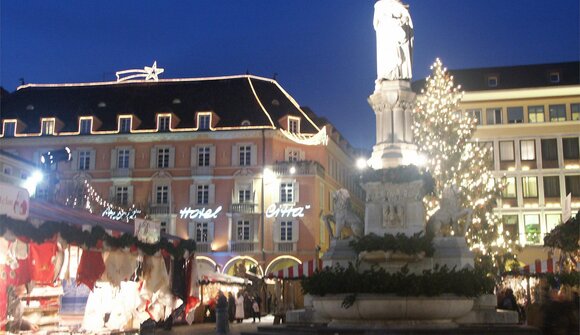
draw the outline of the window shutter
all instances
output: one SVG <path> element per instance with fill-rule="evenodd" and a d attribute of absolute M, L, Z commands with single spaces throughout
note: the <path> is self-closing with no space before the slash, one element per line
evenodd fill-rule
<path fill-rule="evenodd" d="M 239 146 L 240 145 L 236 144 L 232 146 L 232 156 L 231 154 L 232 159 L 231 162 L 232 166 L 238 166 L 240 165 L 239 158 Z"/>
<path fill-rule="evenodd" d="M 113 170 L 118 168 L 117 163 L 118 165 L 118 152 L 117 148 L 113 148 L 115 149 L 111 149 L 110 160 L 110 169 Z"/>
<path fill-rule="evenodd" d="M 197 167 L 198 165 L 198 159 L 197 152 L 198 154 L 198 149 L 196 146 L 192 146 L 194 147 L 191 147 L 191 151 L 190 166 L 193 167 Z"/>
<path fill-rule="evenodd" d="M 276 181 L 274 189 L 275 191 L 271 193 L 271 199 L 272 203 L 276 204 L 280 202 L 280 194 L 281 192 L 280 183 Z M 265 192 L 265 191 L 266 190 L 261 190 L 261 192 Z M 265 193 L 264 196 L 264 197 L 268 195 Z M 262 204 L 263 206 L 266 204 Z M 265 210 L 267 207 L 264 208 L 264 209 Z"/>
<path fill-rule="evenodd" d="M 96 150 L 92 149 L 90 151 L 90 156 L 89 169 L 91 170 L 95 170 L 96 162 L 96 158 L 97 158 L 96 154 Z"/>
<path fill-rule="evenodd" d="M 190 221 L 187 225 L 188 227 L 188 238 L 191 239 L 195 239 L 195 223 Z"/>
<path fill-rule="evenodd" d="M 300 160 L 302 161 L 306 160 L 305 153 L 306 152 L 302 150 L 298 151 L 300 152 Z"/>
<path fill-rule="evenodd" d="M 209 184 L 208 195 L 208 203 L 210 204 L 214 204 L 215 202 L 215 184 Z"/>
<path fill-rule="evenodd" d="M 134 169 L 135 165 L 135 150 L 134 148 L 130 148 L 129 151 L 129 167 L 130 169 Z"/>
<path fill-rule="evenodd" d="M 128 204 L 129 208 L 133 203 L 134 205 L 134 200 L 133 195 L 134 197 L 133 187 L 134 186 L 130 185 L 128 187 Z"/>
<path fill-rule="evenodd" d="M 172 145 L 169 149 L 169 168 L 174 168 L 175 164 L 175 147 L 173 146 Z"/>
<path fill-rule="evenodd" d="M 109 200 L 110 202 L 114 202 L 115 200 L 115 185 L 113 185 L 109 187 Z"/>
<path fill-rule="evenodd" d="M 299 230 L 300 222 L 299 220 L 295 220 L 294 222 L 293 220 L 292 229 L 293 229 L 292 234 L 292 242 L 297 242 L 298 240 L 299 234 Z"/>
<path fill-rule="evenodd" d="M 279 243 L 281 242 L 280 238 L 281 230 L 280 232 L 281 227 L 280 226 L 280 222 L 277 220 L 275 220 L 273 224 L 273 240 L 275 243 Z"/>
<path fill-rule="evenodd" d="M 251 158 L 250 160 L 251 166 L 256 166 L 257 164 L 257 145 L 253 144 L 251 146 Z"/>
<path fill-rule="evenodd" d="M 74 150 L 72 153 L 71 165 L 71 169 L 75 171 L 78 170 L 78 160 L 79 152 L 78 150 Z"/>
<path fill-rule="evenodd" d="M 208 222 L 208 242 L 212 242 L 214 239 L 214 222 Z"/>
<path fill-rule="evenodd" d="M 194 205 L 197 204 L 197 186 L 196 184 L 192 184 L 191 186 L 190 184 L 190 204 Z"/>
<path fill-rule="evenodd" d="M 216 149 L 215 145 L 211 145 L 210 148 L 210 166 L 212 166 L 212 167 L 216 165 Z"/>
<path fill-rule="evenodd" d="M 293 199 L 295 203 L 299 202 L 299 184 L 297 180 L 293 181 L 293 187 L 294 195 L 294 199 Z"/>
<path fill-rule="evenodd" d="M 156 162 L 157 160 L 156 153 L 157 149 L 156 147 L 152 147 L 150 151 L 150 168 L 153 169 L 157 168 Z"/>

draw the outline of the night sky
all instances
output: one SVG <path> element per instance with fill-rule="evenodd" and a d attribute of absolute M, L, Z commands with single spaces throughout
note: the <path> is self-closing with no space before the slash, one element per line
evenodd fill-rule
<path fill-rule="evenodd" d="M 366 100 L 373 90 L 376 77 L 375 38 L 372 22 L 374 0 L 290 0 L 135 1 L 1 0 L 0 85 L 13 92 L 22 77 L 26 83 L 58 83 L 104 81 L 115 80 L 115 71 L 151 66 L 154 60 L 166 71 L 159 78 L 206 77 L 249 73 L 270 78 L 277 74 L 277 80 L 301 105 L 310 107 L 319 115 L 327 117 L 354 146 L 370 149 L 374 143 L 374 115 Z M 430 65 L 437 56 L 451 69 L 571 61 L 580 59 L 579 0 L 485 0 L 408 0 L 415 29 L 414 80 L 428 75 Z"/>

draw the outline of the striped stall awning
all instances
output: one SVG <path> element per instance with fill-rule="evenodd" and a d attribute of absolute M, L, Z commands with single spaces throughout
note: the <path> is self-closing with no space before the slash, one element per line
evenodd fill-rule
<path fill-rule="evenodd" d="M 527 265 L 522 268 L 521 271 L 524 274 L 535 274 L 554 273 L 559 271 L 559 266 L 555 260 L 551 258 L 543 260 L 538 259 L 531 265 Z M 580 271 L 580 264 L 576 264 L 576 271 Z"/>
<path fill-rule="evenodd" d="M 289 279 L 299 279 L 303 277 L 308 277 L 312 275 L 316 270 L 322 268 L 322 260 L 310 260 L 296 265 L 279 270 L 271 272 L 267 275 L 268 278 Z"/>

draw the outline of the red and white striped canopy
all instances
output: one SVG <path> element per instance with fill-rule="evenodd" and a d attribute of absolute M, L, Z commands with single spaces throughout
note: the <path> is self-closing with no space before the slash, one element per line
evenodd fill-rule
<path fill-rule="evenodd" d="M 544 260 L 537 259 L 532 265 L 527 265 L 522 268 L 521 272 L 525 274 L 533 274 L 552 273 L 557 272 L 557 268 L 558 266 L 557 262 L 552 259 L 553 258 L 549 258 Z M 576 270 L 579 272 L 580 268 L 579 264 L 576 264 Z"/>
<path fill-rule="evenodd" d="M 270 272 L 267 276 L 268 278 L 289 279 L 298 279 L 304 277 L 308 277 L 312 275 L 317 269 L 322 267 L 322 260 L 311 260 L 299 264 L 276 271 Z"/>

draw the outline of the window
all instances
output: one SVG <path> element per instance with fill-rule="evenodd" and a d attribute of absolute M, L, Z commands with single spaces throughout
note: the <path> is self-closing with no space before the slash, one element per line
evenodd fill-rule
<path fill-rule="evenodd" d="M 247 220 L 241 220 L 237 222 L 237 240 L 240 241 L 250 241 L 250 222 Z"/>
<path fill-rule="evenodd" d="M 526 198 L 537 198 L 538 196 L 537 179 L 537 177 L 531 177 L 527 176 L 529 177 L 522 177 L 522 185 L 523 197 Z"/>
<path fill-rule="evenodd" d="M 544 196 L 547 198 L 559 198 L 560 196 L 560 185 L 559 176 L 544 176 L 543 179 L 544 187 L 543 185 L 544 192 Z"/>
<path fill-rule="evenodd" d="M 126 186 L 117 186 L 115 190 L 115 201 L 117 204 L 125 206 L 128 205 L 128 200 L 129 196 L 128 187 Z"/>
<path fill-rule="evenodd" d="M 564 138 L 562 139 L 563 149 L 563 156 L 565 160 L 570 159 L 578 159 L 580 155 L 579 146 L 579 140 L 576 136 L 572 138 Z"/>
<path fill-rule="evenodd" d="M 55 126 L 55 121 L 53 120 L 42 120 L 42 135 L 52 135 L 54 134 Z"/>
<path fill-rule="evenodd" d="M 528 121 L 529 123 L 533 123 L 544 122 L 544 106 L 529 106 L 528 109 Z"/>
<path fill-rule="evenodd" d="M 208 204 L 209 202 L 209 185 L 197 185 L 197 204 Z"/>
<path fill-rule="evenodd" d="M 166 132 L 170 130 L 170 116 L 158 116 L 158 131 L 162 132 Z"/>
<path fill-rule="evenodd" d="M 535 141 L 533 140 L 523 140 L 521 141 L 520 142 L 520 152 L 521 160 L 524 161 L 536 160 L 535 151 Z"/>
<path fill-rule="evenodd" d="M 557 140 L 555 139 L 542 139 L 541 141 L 542 155 L 542 160 L 545 161 L 557 161 L 558 159 Z"/>
<path fill-rule="evenodd" d="M 285 203 L 290 202 L 294 202 L 294 187 L 293 183 L 281 183 L 280 186 L 280 202 Z"/>
<path fill-rule="evenodd" d="M 201 130 L 206 130 L 210 129 L 211 123 L 211 115 L 205 114 L 200 114 L 202 115 L 198 115 L 198 129 Z"/>
<path fill-rule="evenodd" d="M 90 168 L 90 162 L 91 152 L 89 151 L 80 151 L 78 154 L 78 169 L 81 170 L 89 170 Z"/>
<path fill-rule="evenodd" d="M 288 128 L 289 132 L 294 133 L 299 133 L 299 119 L 289 118 L 288 121 Z"/>
<path fill-rule="evenodd" d="M 251 146 L 247 145 L 243 146 L 239 146 L 239 165 L 242 166 L 250 166 L 251 164 Z"/>
<path fill-rule="evenodd" d="M 523 123 L 523 107 L 509 107 L 507 108 L 508 118 L 508 123 Z"/>
<path fill-rule="evenodd" d="M 7 175 L 12 175 L 12 167 L 5 165 L 3 169 L 3 173 Z"/>
<path fill-rule="evenodd" d="M 546 214 L 546 232 L 550 232 L 557 226 L 561 223 L 561 215 L 559 214 Z"/>
<path fill-rule="evenodd" d="M 561 104 L 563 105 L 550 105 L 549 108 L 550 121 L 552 122 L 556 122 L 565 121 L 566 119 L 566 112 L 565 105 Z"/>
<path fill-rule="evenodd" d="M 525 214 L 524 217 L 524 226 L 525 232 L 526 242 L 530 244 L 539 244 L 541 239 L 541 232 L 539 219 L 539 215 L 531 214 Z"/>
<path fill-rule="evenodd" d="M 487 83 L 488 87 L 497 87 L 498 85 L 498 77 L 496 76 L 488 76 L 487 79 Z"/>
<path fill-rule="evenodd" d="M 130 150 L 128 149 L 118 149 L 117 154 L 117 168 L 120 169 L 128 169 L 129 167 L 130 154 Z"/>
<path fill-rule="evenodd" d="M 500 108 L 491 108 L 486 110 L 487 120 L 486 118 L 487 122 L 488 125 L 497 124 L 501 124 L 502 122 L 502 109 Z"/>
<path fill-rule="evenodd" d="M 500 160 L 503 161 L 512 161 L 515 159 L 514 150 L 514 145 L 513 141 L 501 141 L 500 143 L 499 141 L 500 151 Z"/>
<path fill-rule="evenodd" d="M 169 186 L 166 185 L 156 186 L 156 204 L 162 205 L 163 204 L 168 204 L 169 192 Z"/>
<path fill-rule="evenodd" d="M 292 241 L 293 239 L 293 233 L 292 229 L 293 223 L 292 221 L 284 221 L 280 222 L 280 241 L 287 242 Z"/>
<path fill-rule="evenodd" d="M 4 137 L 14 137 L 15 135 L 16 126 L 16 122 L 12 121 L 4 121 L 4 128 L 3 133 Z"/>
<path fill-rule="evenodd" d="M 287 157 L 287 161 L 291 162 L 295 162 L 300 160 L 300 151 L 298 150 L 292 149 L 288 151 Z"/>
<path fill-rule="evenodd" d="M 79 131 L 81 135 L 84 135 L 91 134 L 92 128 L 92 119 L 81 119 L 80 122 L 80 127 Z"/>
<path fill-rule="evenodd" d="M 167 233 L 167 222 L 163 221 L 161 222 L 160 223 L 160 232 L 163 233 Z"/>
<path fill-rule="evenodd" d="M 208 223 L 206 222 L 196 222 L 195 225 L 195 241 L 198 242 L 208 242 L 208 236 L 209 230 Z"/>
<path fill-rule="evenodd" d="M 502 218 L 502 222 L 504 226 L 504 230 L 506 230 L 509 234 L 509 236 L 513 236 L 517 239 L 519 235 L 519 230 L 518 215 L 503 215 Z"/>
<path fill-rule="evenodd" d="M 574 121 L 579 121 L 580 119 L 580 103 L 575 103 L 570 105 L 571 111 L 571 120 Z"/>
<path fill-rule="evenodd" d="M 157 151 L 157 168 L 167 168 L 169 167 L 170 149 L 168 148 L 158 148 Z"/>
<path fill-rule="evenodd" d="M 467 109 L 466 112 L 466 114 L 475 120 L 477 126 L 482 124 L 481 111 L 480 109 Z"/>
<path fill-rule="evenodd" d="M 502 197 L 507 199 L 509 198 L 513 199 L 517 197 L 516 186 L 516 182 L 515 177 L 506 177 L 505 180 L 505 185 L 502 191 Z"/>
<path fill-rule="evenodd" d="M 580 175 L 571 175 L 569 176 L 565 176 L 566 195 L 571 194 L 573 198 L 574 197 L 580 197 Z"/>
<path fill-rule="evenodd" d="M 202 167 L 203 166 L 210 166 L 210 149 L 209 145 L 204 147 L 198 147 L 197 155 L 198 157 L 198 166 Z"/>
<path fill-rule="evenodd" d="M 119 132 L 124 133 L 129 133 L 131 130 L 131 117 L 121 117 L 119 122 L 120 124 L 119 128 Z"/>
<path fill-rule="evenodd" d="M 556 71 L 553 71 L 549 73 L 549 79 L 550 83 L 559 83 L 560 81 L 560 73 Z"/>
<path fill-rule="evenodd" d="M 238 203 L 250 203 L 253 201 L 252 192 L 252 186 L 253 185 L 249 184 L 238 185 Z"/>

